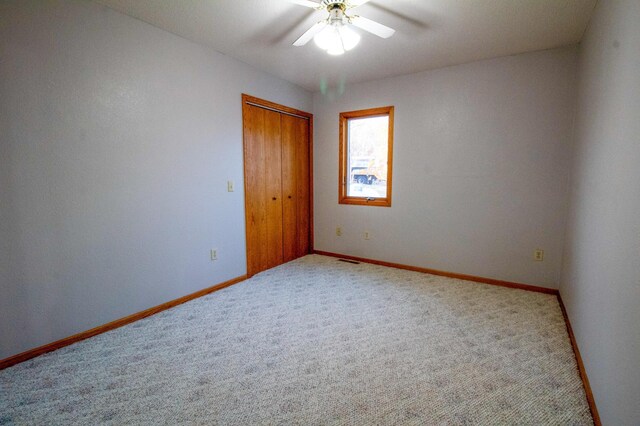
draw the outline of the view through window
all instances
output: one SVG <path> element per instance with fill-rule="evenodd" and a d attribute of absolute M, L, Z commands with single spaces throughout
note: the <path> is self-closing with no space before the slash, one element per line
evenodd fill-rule
<path fill-rule="evenodd" d="M 341 187 L 340 202 L 350 204 L 367 204 L 383 206 L 390 206 L 391 182 L 390 178 L 392 149 L 393 107 L 386 107 L 367 110 L 341 113 L 341 166 Z"/>
<path fill-rule="evenodd" d="M 347 196 L 366 197 L 386 197 L 387 180 L 388 140 L 388 116 L 381 116 L 377 117 L 352 119 L 348 123 L 348 157 L 350 176 L 347 183 Z"/>

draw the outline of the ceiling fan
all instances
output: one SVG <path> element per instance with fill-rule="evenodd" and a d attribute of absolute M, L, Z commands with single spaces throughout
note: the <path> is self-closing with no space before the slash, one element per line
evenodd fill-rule
<path fill-rule="evenodd" d="M 349 27 L 352 25 L 385 39 L 390 37 L 395 33 L 394 29 L 360 16 L 354 15 L 349 16 L 346 12 L 371 0 L 323 0 L 319 3 L 309 0 L 289 0 L 293 3 L 318 10 L 326 9 L 329 14 L 327 18 L 315 24 L 293 43 L 294 46 L 302 46 L 306 44 L 313 38 L 316 45 L 332 55 L 340 55 L 349 50 L 353 49 L 360 41 L 360 35 Z"/>

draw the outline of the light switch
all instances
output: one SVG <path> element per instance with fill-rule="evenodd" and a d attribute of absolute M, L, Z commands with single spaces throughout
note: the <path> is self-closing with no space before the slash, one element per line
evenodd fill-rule
<path fill-rule="evenodd" d="M 228 192 L 234 192 L 234 182 L 230 180 L 227 182 L 227 186 Z"/>

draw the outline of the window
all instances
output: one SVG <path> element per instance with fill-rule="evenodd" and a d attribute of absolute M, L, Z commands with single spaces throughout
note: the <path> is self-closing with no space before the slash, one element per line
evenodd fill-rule
<path fill-rule="evenodd" d="M 391 207 L 393 128 L 394 106 L 340 113 L 339 181 L 339 203 Z"/>

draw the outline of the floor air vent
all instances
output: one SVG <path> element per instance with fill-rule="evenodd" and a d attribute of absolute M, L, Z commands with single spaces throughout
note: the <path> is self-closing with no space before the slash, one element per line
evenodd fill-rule
<path fill-rule="evenodd" d="M 360 262 L 352 260 L 344 259 L 338 259 L 338 261 L 354 264 L 360 264 Z"/>

